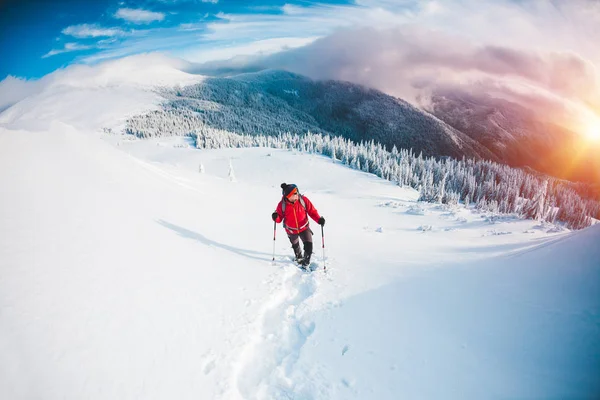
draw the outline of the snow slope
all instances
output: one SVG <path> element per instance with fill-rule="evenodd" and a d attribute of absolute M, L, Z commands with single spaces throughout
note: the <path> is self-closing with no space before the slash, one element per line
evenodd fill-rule
<path fill-rule="evenodd" d="M 73 65 L 49 74 L 38 80 L 29 81 L 17 80 L 11 77 L 0 83 L 0 111 L 6 106 L 11 106 L 0 114 L 0 126 L 14 129 L 45 130 L 53 122 L 57 120 L 81 129 L 121 128 L 127 118 L 151 109 L 157 109 L 159 104 L 163 99 L 153 91 L 157 85 L 173 86 L 178 85 L 184 86 L 202 81 L 204 76 L 188 74 L 182 71 L 182 61 L 175 60 L 156 53 L 149 53 L 105 62 L 95 66 L 81 65 Z"/>
<path fill-rule="evenodd" d="M 416 202 L 417 193 L 333 162 L 325 157 L 273 149 L 195 150 L 182 138 L 143 141 L 98 132 L 100 122 L 129 112 L 93 99 L 95 115 L 69 110 L 57 94 L 52 108 L 37 108 L 33 97 L 20 101 L 0 129 L 0 399 L 400 399 L 597 398 L 600 393 L 600 225 L 573 233 L 517 218 L 480 215 L 460 207 L 452 209 Z M 273 226 L 270 216 L 280 197 L 280 182 L 296 183 L 325 217 L 326 260 L 322 259 L 320 228 L 314 223 L 317 270 L 307 275 L 290 263 L 291 249 L 279 224 L 276 233 L 276 262 L 272 264 Z M 235 181 L 228 179 L 230 162 L 235 172 Z"/>
<path fill-rule="evenodd" d="M 2 224 L 1 230 L 2 390 L 6 398 L 435 398 L 584 397 L 597 393 L 600 260 L 598 227 L 565 236 L 550 234 L 533 222 L 510 219 L 494 224 L 465 210 L 451 211 L 414 203 L 415 193 L 315 156 L 265 149 L 243 149 L 200 152 L 164 142 L 124 142 L 120 138 L 86 135 L 58 122 L 51 132 L 1 132 Z M 327 272 L 302 273 L 285 259 L 291 252 L 280 228 L 276 243 L 277 265 L 271 265 L 272 227 L 269 217 L 279 197 L 278 183 L 285 180 L 298 183 L 326 217 Z M 229 159 L 234 166 L 237 182 L 227 180 Z M 307 180 L 299 164 L 319 173 Z M 205 165 L 205 175 L 196 172 L 200 161 Z"/>

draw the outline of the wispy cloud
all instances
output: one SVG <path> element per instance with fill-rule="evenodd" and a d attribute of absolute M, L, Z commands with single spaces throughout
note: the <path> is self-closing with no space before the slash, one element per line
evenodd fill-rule
<path fill-rule="evenodd" d="M 112 45 L 119 43 L 117 38 L 108 38 L 110 39 L 105 39 L 97 41 L 96 44 L 98 48 L 106 48 Z"/>
<path fill-rule="evenodd" d="M 162 50 L 194 62 L 199 62 L 236 56 L 236 51 L 245 56 L 252 48 L 262 55 L 307 44 L 319 37 L 327 35 L 338 28 L 356 25 L 364 26 L 376 21 L 383 27 L 399 23 L 397 15 L 380 8 L 371 9 L 353 5 L 338 5 L 312 4 L 305 7 L 287 5 L 281 6 L 248 7 L 247 12 L 233 12 L 213 14 L 205 14 L 199 19 L 197 15 L 172 27 L 148 29 L 139 29 L 119 35 L 124 39 L 117 42 L 100 46 L 100 51 L 77 61 L 90 63 L 105 59 L 125 56 L 141 52 Z M 115 15 L 127 16 L 133 20 L 133 13 L 124 11 L 129 9 L 121 8 Z M 151 16 L 142 19 L 149 21 Z M 176 0 L 185 2 L 189 0 Z"/>
<path fill-rule="evenodd" d="M 54 49 L 43 55 L 42 58 L 45 58 L 53 56 L 58 54 L 76 51 L 87 50 L 93 48 L 94 48 L 94 46 L 79 44 L 81 43 L 65 43 L 64 47 L 61 49 Z"/>
<path fill-rule="evenodd" d="M 175 28 L 157 28 L 153 29 L 136 30 L 112 45 L 104 42 L 99 51 L 76 60 L 79 62 L 90 64 L 109 59 L 113 59 L 135 54 L 162 51 L 167 54 L 173 49 L 179 47 L 188 47 L 198 43 L 197 37 L 186 32 L 182 32 Z"/>
<path fill-rule="evenodd" d="M 232 57 L 238 54 L 247 55 L 252 49 L 261 54 L 267 54 L 308 44 L 317 38 L 329 33 L 336 27 L 360 22 L 364 16 L 353 6 L 338 6 L 316 5 L 311 7 L 299 7 L 293 11 L 287 6 L 288 14 L 282 13 L 282 7 L 270 7 L 262 11 L 253 10 L 247 13 L 219 13 L 215 15 L 205 15 L 199 20 L 184 22 L 174 27 L 167 28 L 138 30 L 129 35 L 115 46 L 86 57 L 80 61 L 91 63 L 106 59 L 142 52 L 162 50 L 178 57 L 185 57 L 188 61 L 199 62 Z"/>
<path fill-rule="evenodd" d="M 115 17 L 121 19 L 137 24 L 147 24 L 156 21 L 162 21 L 165 17 L 165 13 L 155 12 L 141 9 L 121 8 L 115 13 Z"/>
<path fill-rule="evenodd" d="M 205 24 L 187 23 L 183 23 L 178 26 L 179 30 L 184 31 L 188 31 L 188 32 L 201 30 L 204 29 Z"/>
<path fill-rule="evenodd" d="M 96 24 L 80 24 L 70 26 L 62 30 L 63 34 L 71 36 L 78 38 L 103 37 L 109 37 L 123 35 L 124 31 L 118 28 L 105 28 L 100 26 Z"/>
<path fill-rule="evenodd" d="M 232 40 L 251 37 L 255 39 L 262 39 L 293 36 L 297 37 L 324 36 L 340 28 L 355 26 L 368 26 L 372 24 L 382 27 L 397 25 L 405 21 L 403 16 L 380 8 L 370 9 L 353 5 L 335 5 L 317 4 L 305 7 L 290 5 L 285 5 L 279 8 L 280 13 L 258 13 L 238 14 L 222 12 L 216 15 L 219 19 L 206 25 L 207 33 L 203 38 L 207 40 Z"/>
<path fill-rule="evenodd" d="M 227 60 L 231 59 L 232 63 L 243 64 L 246 62 L 240 62 L 241 58 L 248 56 L 262 56 L 277 53 L 282 51 L 305 46 L 319 37 L 298 38 L 290 37 L 283 37 L 281 38 L 267 39 L 254 41 L 238 45 L 232 45 L 215 48 L 214 47 L 200 48 L 181 53 L 181 57 L 185 59 L 193 59 L 197 62 L 206 62 L 216 60 Z"/>

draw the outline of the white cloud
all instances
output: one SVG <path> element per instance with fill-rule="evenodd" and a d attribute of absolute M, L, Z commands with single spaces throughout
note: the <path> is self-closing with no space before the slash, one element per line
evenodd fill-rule
<path fill-rule="evenodd" d="M 45 58 L 53 56 L 58 54 L 70 52 L 74 51 L 78 51 L 90 49 L 94 47 L 94 46 L 87 45 L 83 45 L 78 43 L 65 43 L 64 47 L 61 49 L 53 49 L 41 57 Z"/>
<path fill-rule="evenodd" d="M 115 17 L 126 20 L 126 21 L 138 24 L 145 24 L 150 23 L 154 21 L 162 21 L 166 15 L 164 13 L 156 12 L 140 9 L 121 8 L 115 13 Z"/>
<path fill-rule="evenodd" d="M 285 5 L 279 8 L 284 14 L 259 13 L 241 14 L 225 13 L 221 12 L 216 15 L 219 19 L 206 25 L 207 33 L 203 35 L 202 39 L 210 41 L 231 41 L 249 38 L 260 40 L 282 37 L 307 37 L 324 36 L 339 28 L 354 26 L 367 26 L 374 24 L 382 27 L 399 24 L 403 21 L 388 11 L 381 9 L 366 9 L 350 5 L 329 5 L 319 4 L 308 7 Z"/>
<path fill-rule="evenodd" d="M 99 48 L 105 48 L 114 44 L 118 43 L 118 39 L 114 38 L 110 38 L 110 39 L 99 40 L 96 44 Z"/>
<path fill-rule="evenodd" d="M 119 36 L 124 34 L 125 32 L 120 29 L 116 28 L 104 28 L 95 24 L 80 24 L 70 26 L 62 30 L 63 34 L 79 38 L 100 37 L 106 37 Z"/>
<path fill-rule="evenodd" d="M 289 4 L 285 4 L 285 5 L 281 7 L 281 9 L 284 14 L 291 15 L 298 15 L 304 13 L 304 7 Z"/>
<path fill-rule="evenodd" d="M 163 28 L 135 30 L 129 35 L 113 45 L 106 43 L 99 44 L 100 51 L 90 55 L 86 55 L 76 60 L 78 62 L 82 62 L 86 64 L 92 64 L 103 60 L 112 59 L 143 53 L 162 51 L 167 52 L 174 48 L 188 47 L 193 44 L 198 44 L 198 37 L 188 32 L 181 32 L 177 27 L 165 29 Z"/>
<path fill-rule="evenodd" d="M 303 38 L 284 37 L 279 38 L 260 40 L 233 46 L 228 46 L 215 48 L 197 49 L 176 53 L 176 55 L 186 60 L 194 60 L 194 62 L 204 62 L 216 60 L 226 60 L 238 56 L 244 56 L 267 55 L 279 52 L 288 49 L 302 47 L 314 41 L 318 37 Z"/>
<path fill-rule="evenodd" d="M 178 26 L 179 30 L 184 31 L 196 31 L 204 29 L 204 24 L 190 23 L 183 23 Z"/>

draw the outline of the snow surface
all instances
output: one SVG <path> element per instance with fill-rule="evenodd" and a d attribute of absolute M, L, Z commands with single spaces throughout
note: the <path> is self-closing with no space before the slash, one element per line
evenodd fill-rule
<path fill-rule="evenodd" d="M 104 121 L 123 118 L 134 109 L 148 106 L 145 98 L 128 105 L 104 103 L 132 87 L 118 84 L 79 108 L 71 97 L 81 89 L 71 88 L 51 98 L 33 94 L 0 115 L 0 399 L 480 399 L 599 398 L 600 386 L 600 224 L 576 233 L 516 217 L 477 214 L 470 210 L 415 202 L 418 193 L 315 155 L 261 148 L 200 151 L 183 138 L 141 141 L 124 136 L 98 133 Z M 292 251 L 280 224 L 277 228 L 273 263 L 273 225 L 270 216 L 280 198 L 280 182 L 296 183 L 326 219 L 324 260 L 320 227 L 313 222 L 316 271 L 303 273 L 289 260 Z M 236 179 L 229 178 L 231 164 Z"/>

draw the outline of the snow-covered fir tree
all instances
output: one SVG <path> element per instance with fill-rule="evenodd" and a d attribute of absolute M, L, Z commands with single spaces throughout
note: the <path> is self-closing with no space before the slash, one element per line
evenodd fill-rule
<path fill-rule="evenodd" d="M 236 180 L 233 164 L 231 158 L 229 161 L 229 167 L 228 176 L 230 181 L 235 182 Z"/>

